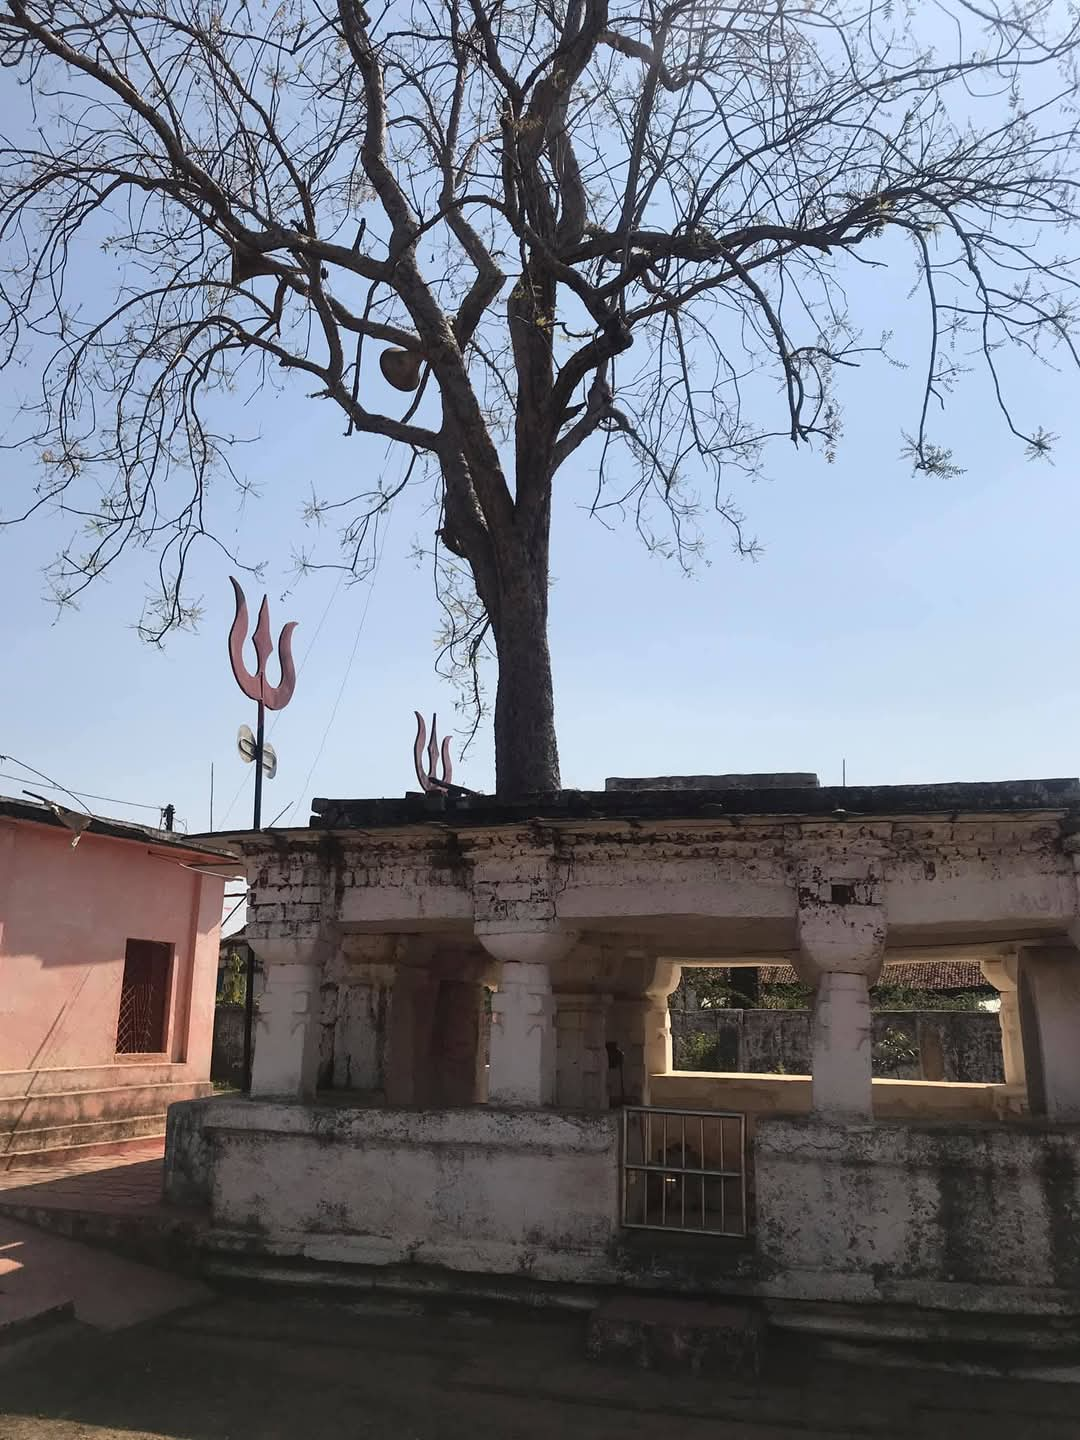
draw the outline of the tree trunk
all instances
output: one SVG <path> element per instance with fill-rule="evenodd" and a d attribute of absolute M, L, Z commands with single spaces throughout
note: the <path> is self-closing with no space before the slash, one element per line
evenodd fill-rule
<path fill-rule="evenodd" d="M 497 616 L 491 616 L 498 661 L 498 680 L 494 720 L 497 795 L 507 798 L 557 791 L 560 787 L 558 754 L 554 720 L 554 702 L 547 628 L 547 564 L 530 573 L 525 567 L 517 568 L 510 584 L 501 589 Z"/>

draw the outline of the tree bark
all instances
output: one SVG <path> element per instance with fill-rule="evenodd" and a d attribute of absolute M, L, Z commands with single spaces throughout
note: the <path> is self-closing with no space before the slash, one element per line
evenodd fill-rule
<path fill-rule="evenodd" d="M 494 722 L 497 795 L 507 798 L 558 791 L 560 782 L 550 655 L 548 641 L 547 562 L 518 568 L 502 584 L 494 615 L 489 609 L 498 660 L 498 677 Z"/>

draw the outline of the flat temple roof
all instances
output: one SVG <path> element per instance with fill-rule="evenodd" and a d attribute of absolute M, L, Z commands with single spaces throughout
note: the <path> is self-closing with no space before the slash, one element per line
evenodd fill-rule
<path fill-rule="evenodd" d="M 876 816 L 985 814 L 1080 811 L 1080 779 L 1060 778 L 911 785 L 812 787 L 806 786 L 695 790 L 683 789 L 579 791 L 569 790 L 517 800 L 475 794 L 414 794 L 388 799 L 314 798 L 309 828 L 325 830 L 387 828 L 450 819 L 457 826 L 523 823 L 535 820 L 673 820 L 733 816 Z"/>

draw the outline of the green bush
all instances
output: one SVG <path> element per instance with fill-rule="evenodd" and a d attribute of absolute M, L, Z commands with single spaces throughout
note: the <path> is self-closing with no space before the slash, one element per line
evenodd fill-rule
<path fill-rule="evenodd" d="M 242 956 L 236 952 L 231 952 L 226 959 L 218 1003 L 225 1005 L 239 1005 L 245 1003 L 246 993 L 246 965 Z"/>
<path fill-rule="evenodd" d="M 876 1065 L 882 1070 L 898 1078 L 901 1069 L 916 1063 L 919 1057 L 918 1047 L 911 1035 L 900 1027 L 891 1026 L 886 1028 L 881 1038 L 873 1048 L 873 1058 Z"/>
<path fill-rule="evenodd" d="M 908 986 L 890 985 L 886 983 L 872 987 L 870 994 L 872 1009 L 877 1010 L 966 1011 L 980 1011 L 988 999 L 996 998 L 996 992 L 991 988 L 965 991 L 952 995 L 934 990 L 923 990 Z"/>
<path fill-rule="evenodd" d="M 761 992 L 760 1007 L 766 1009 L 783 1009 L 802 1010 L 809 1009 L 812 1003 L 812 991 L 809 987 L 799 983 L 790 984 L 763 985 Z"/>
<path fill-rule="evenodd" d="M 716 1036 L 705 1032 L 694 1032 L 683 1037 L 679 1046 L 679 1068 L 694 1071 L 714 1071 L 719 1069 L 718 1044 Z"/>

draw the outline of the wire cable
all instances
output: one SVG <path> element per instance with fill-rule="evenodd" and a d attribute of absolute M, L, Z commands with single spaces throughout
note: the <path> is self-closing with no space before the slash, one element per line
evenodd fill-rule
<path fill-rule="evenodd" d="M 303 798 L 315 769 L 322 755 L 341 703 L 356 656 L 369 609 L 390 526 L 391 516 L 388 517 L 383 536 L 383 542 L 376 555 L 370 582 L 349 658 L 329 717 L 318 749 L 301 788 L 300 793 L 284 813 L 291 817 L 293 811 Z"/>
<path fill-rule="evenodd" d="M 111 804 L 160 812 L 163 807 L 145 802 L 134 802 L 87 792 L 76 792 L 45 775 L 12 755 L 0 754 L 0 762 L 5 761 L 17 764 L 44 782 L 48 788 L 58 790 L 78 801 L 96 800 Z M 22 782 L 26 777 L 12 774 L 8 772 L 0 772 L 0 778 Z"/>

